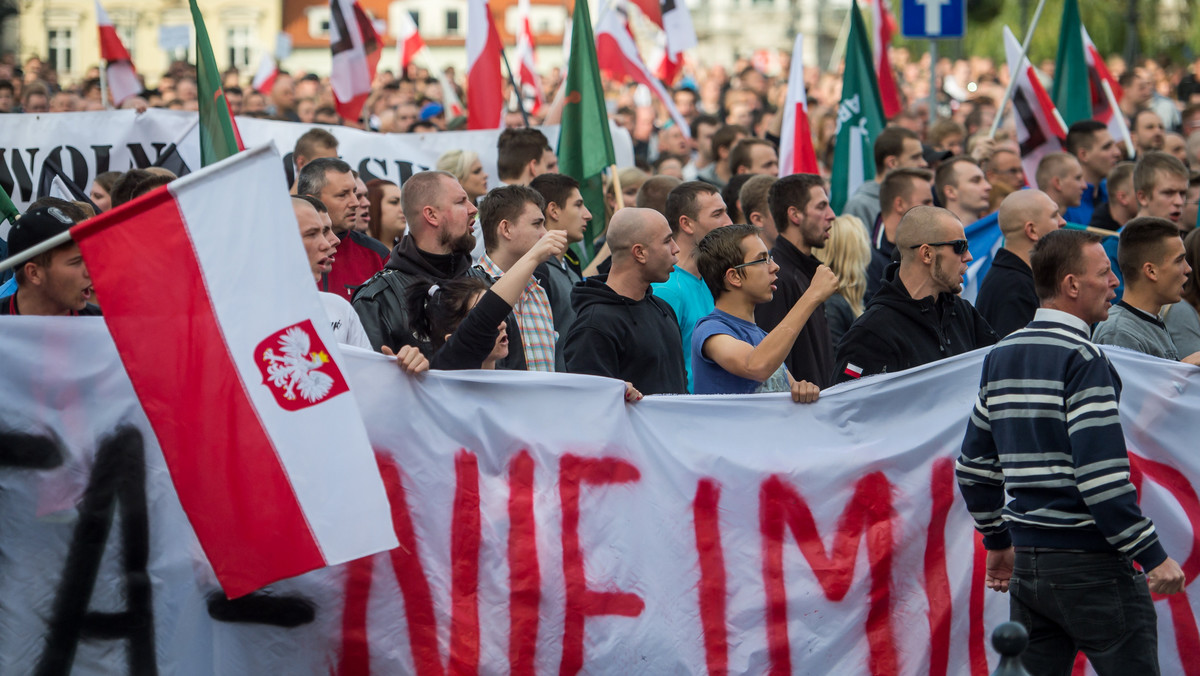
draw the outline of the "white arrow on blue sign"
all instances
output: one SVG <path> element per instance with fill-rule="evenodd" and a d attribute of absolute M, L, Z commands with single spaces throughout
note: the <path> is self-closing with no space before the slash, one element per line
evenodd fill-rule
<path fill-rule="evenodd" d="M 910 38 L 962 38 L 965 32 L 966 18 L 966 9 L 965 0 L 902 0 L 901 10 L 902 36 Z"/>

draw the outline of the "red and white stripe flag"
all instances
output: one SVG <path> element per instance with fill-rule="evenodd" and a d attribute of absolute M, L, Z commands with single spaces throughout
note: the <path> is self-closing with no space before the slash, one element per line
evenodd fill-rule
<path fill-rule="evenodd" d="M 1009 73 L 1015 73 L 1018 79 L 1012 95 L 1012 113 L 1015 121 L 1023 168 L 1030 187 L 1036 187 L 1035 182 L 1036 171 L 1041 159 L 1048 153 L 1062 151 L 1066 135 L 1066 126 L 1040 81 L 1031 63 L 1022 54 L 1021 45 L 1008 27 L 1004 26 L 1003 30 Z"/>
<path fill-rule="evenodd" d="M 814 147 L 808 113 L 806 89 L 803 78 L 803 34 L 797 34 L 792 52 L 787 95 L 783 110 L 784 114 L 781 131 L 779 174 L 781 178 L 795 173 L 818 174 L 819 169 Z"/>
<path fill-rule="evenodd" d="M 1123 95 L 1123 89 L 1109 71 L 1102 56 L 1092 41 L 1085 27 L 1081 24 L 1081 29 L 1092 97 L 1093 118 L 1105 124 L 1114 139 L 1120 139 L 1126 147 L 1127 158 L 1133 157 L 1135 152 L 1129 128 L 1118 106 L 1119 101 Z"/>
<path fill-rule="evenodd" d="M 143 197 L 74 227 L 71 232 L 85 259 L 96 291 L 104 297 L 105 319 L 133 387 L 154 430 L 183 507 L 226 595 L 239 597 L 274 581 L 397 547 L 387 497 L 355 399 L 340 368 L 340 353 L 312 279 L 298 234 L 279 155 L 270 144 L 243 152 L 179 179 Z M 278 254 L 266 257 L 252 255 L 263 250 Z"/>
<path fill-rule="evenodd" d="M 869 0 L 872 18 L 872 46 L 881 102 L 885 117 L 891 119 L 901 111 L 901 103 L 898 88 L 890 61 L 889 51 L 896 26 L 895 20 L 886 5 L 886 0 Z"/>
<path fill-rule="evenodd" d="M 466 41 L 468 64 L 467 89 L 468 102 L 467 111 L 467 129 L 494 129 L 502 126 L 504 112 L 503 79 L 501 68 L 501 51 L 502 47 L 488 0 L 468 0 L 468 29 Z"/>
<path fill-rule="evenodd" d="M 119 106 L 128 98 L 140 94 L 143 88 L 129 54 L 103 6 L 96 0 L 96 10 L 99 32 L 101 59 L 105 61 L 107 86 L 114 105 Z"/>
<path fill-rule="evenodd" d="M 332 58 L 332 68 L 330 83 L 334 93 L 338 114 L 345 120 L 358 120 L 374 80 L 382 43 L 370 19 L 356 0 L 330 0 L 330 38 Z"/>
<path fill-rule="evenodd" d="M 401 10 L 399 14 L 399 24 L 397 34 L 398 51 L 400 52 L 401 70 L 405 73 L 418 52 L 427 47 L 420 33 L 417 26 L 408 12 Z"/>
<path fill-rule="evenodd" d="M 544 103 L 544 97 L 541 86 L 540 78 L 537 74 L 534 44 L 530 21 L 530 0 L 520 0 L 518 4 L 518 11 L 521 28 L 517 43 L 517 59 L 519 63 L 519 73 L 517 78 L 522 90 L 521 95 L 529 95 L 533 102 L 531 113 L 538 114 Z"/>
<path fill-rule="evenodd" d="M 603 75 L 615 80 L 622 81 L 629 79 L 648 87 L 663 104 L 674 122 L 678 125 L 685 135 L 690 138 L 690 126 L 677 109 L 672 98 L 660 82 L 649 70 L 641 58 L 628 27 L 624 14 L 609 5 L 603 9 L 595 27 L 595 38 L 598 66 Z"/>
<path fill-rule="evenodd" d="M 277 78 L 279 73 L 278 66 L 273 54 L 264 51 L 257 70 L 251 84 L 252 90 L 265 94 L 270 93 Z"/>

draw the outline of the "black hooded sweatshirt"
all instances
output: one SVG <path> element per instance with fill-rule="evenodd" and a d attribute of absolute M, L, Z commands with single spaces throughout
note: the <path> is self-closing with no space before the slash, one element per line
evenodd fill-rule
<path fill-rule="evenodd" d="M 643 299 L 636 301 L 618 294 L 605 283 L 607 276 L 593 276 L 575 285 L 571 299 L 577 315 L 563 343 L 567 372 L 604 376 L 630 382 L 643 394 L 687 394 L 687 381 L 681 336 L 675 313 L 666 302 L 654 296 L 649 289 Z"/>
<path fill-rule="evenodd" d="M 914 300 L 898 276 L 899 263 L 894 263 L 887 268 L 883 285 L 870 301 L 865 311 L 851 326 L 837 346 L 835 380 L 842 382 L 862 376 L 895 372 L 995 344 L 999 338 L 971 303 L 954 294 L 946 293 Z"/>

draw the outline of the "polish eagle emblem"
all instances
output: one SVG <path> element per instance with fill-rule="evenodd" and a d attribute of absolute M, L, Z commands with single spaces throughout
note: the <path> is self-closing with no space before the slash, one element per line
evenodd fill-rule
<path fill-rule="evenodd" d="M 306 320 L 276 332 L 259 344 L 255 351 L 265 384 L 271 388 L 280 406 L 287 410 L 296 410 L 313 405 L 348 390 L 346 383 L 330 354 L 318 337 L 310 321 Z"/>

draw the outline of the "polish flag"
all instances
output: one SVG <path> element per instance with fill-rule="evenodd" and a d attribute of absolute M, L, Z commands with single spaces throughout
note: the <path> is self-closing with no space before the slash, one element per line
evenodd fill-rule
<path fill-rule="evenodd" d="M 871 0 L 869 4 L 872 15 L 872 46 L 881 102 L 885 117 L 890 119 L 899 114 L 901 107 L 899 93 L 890 61 L 889 50 L 896 27 L 895 20 L 886 5 L 886 0 Z"/>
<path fill-rule="evenodd" d="M 534 47 L 534 42 L 530 22 L 530 0 L 521 0 L 518 4 L 521 27 L 521 32 L 518 36 L 517 49 L 517 57 L 519 64 L 518 80 L 522 89 L 522 94 L 529 93 L 533 95 L 534 104 L 530 113 L 538 114 L 544 102 L 540 79 L 537 74 Z"/>
<path fill-rule="evenodd" d="M 400 11 L 399 26 L 397 38 L 401 60 L 401 69 L 405 73 L 415 57 L 421 50 L 426 48 L 426 44 L 420 34 L 418 28 L 411 15 L 406 11 Z"/>
<path fill-rule="evenodd" d="M 140 94 L 143 88 L 129 54 L 117 33 L 108 14 L 100 3 L 96 0 L 96 10 L 99 32 L 101 59 L 106 62 L 106 75 L 108 90 L 114 105 L 119 106 L 128 98 Z"/>
<path fill-rule="evenodd" d="M 1123 89 L 1109 71 L 1103 58 L 1092 41 L 1085 27 L 1081 24 L 1085 55 L 1088 71 L 1092 101 L 1093 118 L 1106 124 L 1113 138 L 1121 140 L 1125 146 L 1128 158 L 1134 157 L 1135 152 L 1129 128 L 1117 103 L 1123 95 Z"/>
<path fill-rule="evenodd" d="M 264 52 L 256 73 L 252 81 L 251 86 L 253 90 L 267 95 L 272 89 L 279 72 L 276 60 L 272 54 Z"/>
<path fill-rule="evenodd" d="M 1023 56 L 1020 44 L 1006 25 L 1003 30 L 1009 73 L 1017 73 L 1018 81 L 1012 95 L 1012 110 L 1016 125 L 1023 166 L 1030 187 L 1036 187 L 1035 182 L 1036 171 L 1041 159 L 1048 153 L 1062 151 L 1066 133 L 1066 126 L 1027 58 Z"/>
<path fill-rule="evenodd" d="M 803 34 L 797 34 L 792 52 L 787 95 L 783 110 L 784 117 L 782 122 L 779 164 L 779 174 L 781 178 L 795 173 L 818 174 L 819 169 L 814 147 L 808 114 L 806 89 L 803 78 Z"/>
<path fill-rule="evenodd" d="M 239 153 L 74 227 L 70 232 L 85 258 L 96 292 L 104 297 L 105 320 L 137 396 L 155 432 L 182 506 L 223 589 L 230 598 L 241 596 L 279 580 L 397 547 L 387 498 L 360 412 L 339 364 L 342 360 L 300 242 L 279 154 L 271 144 Z M 264 258 L 250 253 L 265 250 L 281 254 Z"/>
<path fill-rule="evenodd" d="M 598 65 L 601 72 L 609 78 L 620 81 L 630 79 L 649 88 L 665 106 L 671 118 L 680 128 L 686 136 L 690 138 L 690 126 L 677 109 L 672 98 L 660 82 L 649 70 L 643 61 L 634 42 L 623 14 L 607 5 L 597 20 L 595 28 L 595 40 Z"/>
<path fill-rule="evenodd" d="M 382 43 L 370 19 L 356 0 L 330 0 L 330 36 L 332 59 L 332 68 L 330 83 L 334 93 L 338 114 L 345 120 L 358 120 L 371 89 L 380 55 Z"/>
<path fill-rule="evenodd" d="M 489 5 L 488 0 L 468 0 L 468 29 L 466 41 L 468 64 L 467 89 L 468 96 L 467 129 L 494 129 L 502 126 L 504 111 L 503 82 L 501 67 L 501 43 Z"/>

